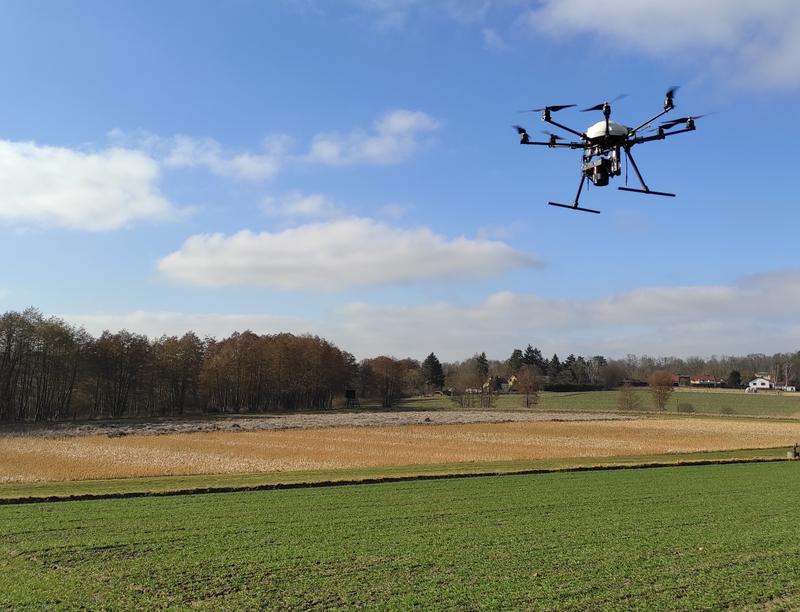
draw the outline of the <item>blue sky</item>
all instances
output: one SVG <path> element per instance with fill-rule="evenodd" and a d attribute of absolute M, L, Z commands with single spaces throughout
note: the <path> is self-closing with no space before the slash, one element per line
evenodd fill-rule
<path fill-rule="evenodd" d="M 7 311 L 32 305 L 98 332 L 123 328 L 153 335 L 186 331 L 222 336 L 238 329 L 319 333 L 362 358 L 383 353 L 421 358 L 431 351 L 449 360 L 483 351 L 498 359 L 531 342 L 549 353 L 703 355 L 797 350 L 800 345 L 800 268 L 797 261 L 796 152 L 793 145 L 800 80 L 800 7 L 794 2 L 660 2 L 609 0 L 599 13 L 597 3 L 580 0 L 345 0 L 284 2 L 5 2 L 0 34 L 3 92 L 0 101 L 0 255 L 6 263 L 0 281 L 0 306 Z M 519 109 L 566 102 L 587 106 L 627 93 L 614 107 L 614 118 L 631 126 L 659 110 L 667 87 L 680 83 L 674 115 L 717 113 L 698 121 L 698 131 L 633 150 L 651 188 L 677 192 L 675 200 L 621 193 L 615 186 L 588 189 L 581 201 L 604 214 L 581 214 L 546 206 L 548 200 L 570 202 L 578 183 L 579 153 L 518 146 L 513 123 L 544 130 L 537 114 L 518 114 Z M 569 109 L 556 117 L 582 130 L 601 117 Z"/>

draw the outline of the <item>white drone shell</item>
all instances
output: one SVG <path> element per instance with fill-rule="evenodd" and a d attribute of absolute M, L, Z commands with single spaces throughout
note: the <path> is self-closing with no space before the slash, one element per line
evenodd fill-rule
<path fill-rule="evenodd" d="M 605 120 L 601 120 L 588 128 L 585 133 L 587 137 L 591 140 L 602 137 L 606 135 L 606 124 Z M 610 136 L 626 137 L 630 129 L 621 124 L 614 121 L 609 121 L 608 126 Z"/>

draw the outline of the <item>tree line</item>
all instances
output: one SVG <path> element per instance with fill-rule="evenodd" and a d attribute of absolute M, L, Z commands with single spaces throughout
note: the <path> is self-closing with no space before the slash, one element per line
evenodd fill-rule
<path fill-rule="evenodd" d="M 235 333 L 226 339 L 200 338 L 190 331 L 182 336 L 164 336 L 154 339 L 124 330 L 117 333 L 105 332 L 97 338 L 55 317 L 45 317 L 34 308 L 21 312 L 8 312 L 0 317 L 0 421 L 8 422 L 183 415 L 189 413 L 222 412 L 261 412 L 269 410 L 328 409 L 351 382 L 355 359 L 321 337 L 286 334 L 258 335 L 251 332 Z"/>
<path fill-rule="evenodd" d="M 164 416 L 205 413 L 328 410 L 344 397 L 345 390 L 353 389 L 360 398 L 375 400 L 388 409 L 401 397 L 438 392 L 450 394 L 466 406 L 491 404 L 491 394 L 513 378 L 516 389 L 530 402 L 538 389 L 615 388 L 630 380 L 646 380 L 655 371 L 712 375 L 738 386 L 759 372 L 771 372 L 776 379 L 795 385 L 800 371 L 800 353 L 681 359 L 629 355 L 623 359 L 608 359 L 600 355 L 545 358 L 539 348 L 514 349 L 506 360 L 489 360 L 484 352 L 459 362 L 441 363 L 433 352 L 423 361 L 383 356 L 357 361 L 354 356 L 319 336 L 287 334 L 258 335 L 248 330 L 220 340 L 188 332 L 182 336 L 163 336 L 153 339 L 125 330 L 114 333 L 105 331 L 97 338 L 57 317 L 46 317 L 36 309 L 0 314 L 0 422 Z M 473 393 L 488 388 L 490 394 Z"/>

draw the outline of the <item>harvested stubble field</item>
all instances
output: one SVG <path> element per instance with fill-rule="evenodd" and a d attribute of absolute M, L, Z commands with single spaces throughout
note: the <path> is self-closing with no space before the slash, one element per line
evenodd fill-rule
<path fill-rule="evenodd" d="M 800 439 L 800 424 L 750 420 L 637 418 L 625 420 L 536 421 L 447 425 L 414 425 L 387 427 L 347 427 L 241 432 L 210 432 L 156 435 L 57 437 L 0 436 L 0 482 L 15 483 L 200 474 L 249 473 L 474 462 L 640 455 L 786 446 Z"/>

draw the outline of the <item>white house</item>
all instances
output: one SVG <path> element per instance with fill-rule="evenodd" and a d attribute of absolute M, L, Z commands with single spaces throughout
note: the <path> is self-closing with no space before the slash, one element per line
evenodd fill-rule
<path fill-rule="evenodd" d="M 773 383 L 769 380 L 762 377 L 758 377 L 748 383 L 748 390 L 767 390 L 773 388 Z"/>

